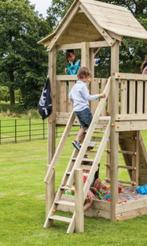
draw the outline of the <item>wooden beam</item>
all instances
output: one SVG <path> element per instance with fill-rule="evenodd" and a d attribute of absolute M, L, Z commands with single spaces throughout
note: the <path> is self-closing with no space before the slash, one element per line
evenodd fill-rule
<path fill-rule="evenodd" d="M 85 66 L 89 68 L 90 68 L 90 64 L 89 59 L 90 59 L 89 48 L 89 43 L 85 42 L 82 43 L 81 54 L 81 66 Z"/>
<path fill-rule="evenodd" d="M 81 49 L 82 47 L 82 42 L 77 43 L 65 44 L 57 46 L 57 49 L 60 50 L 76 49 Z M 97 48 L 106 47 L 110 47 L 106 41 L 97 41 L 93 42 L 88 42 L 89 46 L 89 48 Z"/>
<path fill-rule="evenodd" d="M 116 79 L 129 80 L 136 80 L 137 81 L 138 80 L 143 81 L 147 81 L 147 75 L 143 74 L 135 74 L 131 73 L 133 74 L 129 73 L 116 73 L 115 76 Z"/>
<path fill-rule="evenodd" d="M 83 187 L 82 170 L 80 169 L 76 169 L 75 172 L 75 230 L 76 232 L 80 232 L 80 233 L 84 232 L 84 202 Z"/>
<path fill-rule="evenodd" d="M 52 97 L 53 111 L 51 115 L 48 120 L 48 168 L 53 156 L 55 151 L 55 147 L 56 131 L 55 132 L 56 125 L 56 78 L 55 80 L 56 72 L 56 49 L 54 49 L 50 52 L 49 53 L 49 68 L 48 73 L 51 83 Z M 50 184 L 46 184 L 46 213 L 48 212 L 51 207 L 51 204 L 54 198 L 55 190 L 54 191 L 55 183 L 55 174 L 53 171 L 51 182 Z"/>
<path fill-rule="evenodd" d="M 137 121 L 139 120 L 134 120 L 132 121 L 116 121 L 115 124 L 115 128 L 116 132 L 131 131 L 147 130 L 147 120 L 143 120 Z"/>
<path fill-rule="evenodd" d="M 116 117 L 116 121 L 138 121 L 147 120 L 147 115 L 145 114 L 123 114 L 121 115 L 117 114 Z"/>
<path fill-rule="evenodd" d="M 110 156 L 111 167 L 110 171 L 111 181 L 111 192 L 112 196 L 111 205 L 111 220 L 114 221 L 116 220 L 116 209 L 118 198 L 118 154 L 119 136 L 117 132 L 116 134 L 115 127 L 114 128 L 115 124 L 116 115 L 118 112 L 118 93 L 119 95 L 118 88 L 118 84 L 114 77 L 115 73 L 119 71 L 119 43 L 117 40 L 116 42 L 111 48 L 111 73 L 112 77 L 111 84 L 111 96 L 110 101 L 111 101 L 110 105 L 111 117 L 111 126 L 110 143 L 110 147 L 111 151 Z"/>
<path fill-rule="evenodd" d="M 77 79 L 77 75 L 56 75 L 56 80 L 59 81 L 76 81 Z"/>

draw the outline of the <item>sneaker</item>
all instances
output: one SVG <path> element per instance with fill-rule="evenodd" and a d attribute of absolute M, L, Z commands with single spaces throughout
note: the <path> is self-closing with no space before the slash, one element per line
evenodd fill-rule
<path fill-rule="evenodd" d="M 95 142 L 90 142 L 88 146 L 88 149 L 93 149 L 95 146 Z"/>
<path fill-rule="evenodd" d="M 79 151 L 81 147 L 81 146 L 80 142 L 74 141 L 72 143 L 75 148 Z"/>

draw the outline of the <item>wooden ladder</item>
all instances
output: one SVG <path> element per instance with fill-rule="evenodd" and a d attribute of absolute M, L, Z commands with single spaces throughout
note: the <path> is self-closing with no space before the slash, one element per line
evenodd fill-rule
<path fill-rule="evenodd" d="M 55 198 L 47 216 L 44 225 L 44 229 L 51 225 L 54 220 L 62 221 L 69 224 L 68 228 L 67 233 L 72 233 L 75 229 L 75 201 L 70 202 L 69 199 L 65 200 L 65 191 L 71 189 L 74 184 L 74 173 L 76 169 L 83 169 L 83 175 L 86 176 L 86 181 L 83 185 L 83 186 L 84 202 L 88 192 L 92 183 L 103 153 L 110 136 L 110 130 L 111 116 L 101 116 L 106 104 L 110 89 L 110 78 L 109 78 L 104 90 L 106 98 L 101 99 L 98 105 L 94 115 L 90 126 L 87 132 L 84 140 L 81 147 L 80 151 L 74 150 L 72 154 L 63 177 L 60 186 L 57 191 Z M 72 113 L 67 124 L 64 132 L 51 163 L 49 166 L 46 177 L 45 178 L 45 182 L 48 182 L 51 174 L 61 151 L 63 143 L 69 132 L 71 128 L 71 124 L 72 124 L 75 118 L 73 113 Z M 73 211 L 72 217 L 68 217 L 62 216 L 56 214 L 59 210 L 60 206 L 67 207 Z M 93 143 L 93 148 L 89 147 L 91 140 Z M 64 200 L 62 199 L 64 194 Z"/>

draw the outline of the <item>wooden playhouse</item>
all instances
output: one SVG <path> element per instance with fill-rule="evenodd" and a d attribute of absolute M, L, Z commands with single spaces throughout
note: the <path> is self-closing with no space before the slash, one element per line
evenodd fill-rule
<path fill-rule="evenodd" d="M 101 201 L 94 201 L 93 207 L 86 214 L 90 216 L 103 217 L 114 221 L 133 217 L 147 213 L 147 198 L 145 195 L 136 201 L 129 201 L 124 204 L 118 204 L 118 182 L 126 183 L 134 186 L 147 183 L 147 154 L 141 133 L 142 130 L 147 130 L 147 75 L 137 74 L 119 73 L 119 48 L 124 37 L 129 37 L 147 40 L 147 32 L 128 10 L 125 8 L 92 0 L 76 0 L 71 6 L 67 13 L 55 31 L 50 35 L 41 40 L 39 43 L 47 47 L 49 55 L 49 76 L 51 81 L 53 104 L 53 111 L 52 115 L 49 119 L 48 130 L 48 167 L 45 179 L 46 187 L 46 219 L 44 227 L 48 227 L 55 220 L 63 221 L 69 224 L 67 232 L 70 233 L 74 231 L 83 231 L 83 204 L 86 197 L 95 173 L 101 160 L 103 152 L 106 151 L 107 155 L 106 168 L 106 177 L 109 181 L 111 185 L 111 202 Z M 76 80 L 76 76 L 64 75 L 56 75 L 56 59 L 58 50 L 79 49 L 81 52 L 81 64 L 90 68 L 93 75 L 93 83 L 91 83 L 90 90 L 92 94 L 104 91 L 107 97 L 101 100 L 98 104 L 94 102 L 90 105 L 94 116 L 91 124 L 88 130 L 81 148 L 79 152 L 74 150 L 69 160 L 60 186 L 55 195 L 55 166 L 61 155 L 64 146 L 72 127 L 75 122 L 75 117 L 68 99 L 68 93 Z M 111 51 L 111 77 L 103 79 L 94 77 L 94 57 L 97 52 L 107 46 Z M 57 147 L 55 146 L 56 132 L 57 125 L 66 125 L 64 132 Z M 129 172 L 130 182 L 118 180 L 118 172 L 121 167 Z M 72 186 L 74 182 L 76 189 L 75 196 L 71 199 L 63 193 Z M 89 170 L 87 179 L 84 185 L 82 183 L 81 172 L 88 168 Z M 72 212 L 71 218 L 55 214 L 59 210 Z M 91 140 L 95 141 L 96 145 L 95 150 L 89 150 L 88 145 Z M 119 164 L 119 153 L 121 153 L 125 162 L 123 166 Z M 86 154 L 89 158 L 84 158 Z"/>

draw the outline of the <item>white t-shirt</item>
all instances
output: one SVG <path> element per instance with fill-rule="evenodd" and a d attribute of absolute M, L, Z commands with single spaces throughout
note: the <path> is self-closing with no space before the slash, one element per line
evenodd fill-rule
<path fill-rule="evenodd" d="M 90 96 L 89 91 L 87 87 L 87 84 L 84 82 L 80 80 L 78 80 L 74 86 L 72 88 L 69 94 L 69 97 L 73 104 L 73 108 L 74 112 L 78 112 L 83 110 L 87 108 L 89 108 L 89 101 L 97 100 L 100 97 L 97 95 L 91 95 Z"/>

